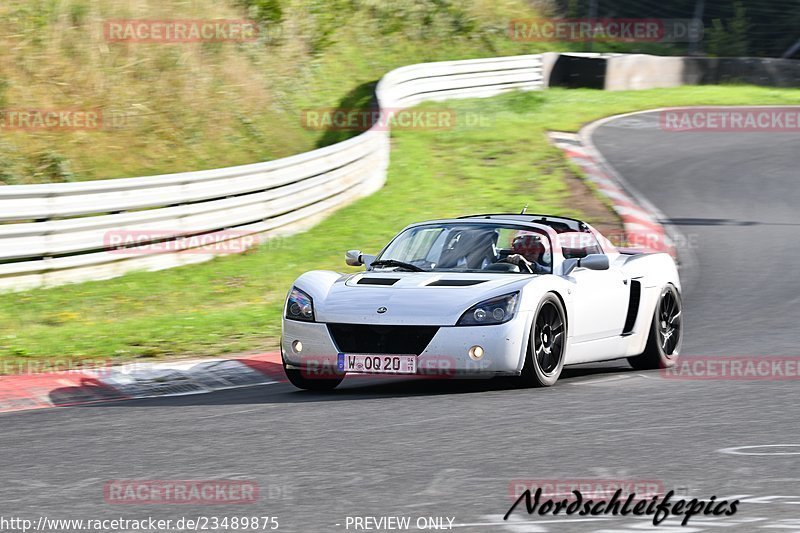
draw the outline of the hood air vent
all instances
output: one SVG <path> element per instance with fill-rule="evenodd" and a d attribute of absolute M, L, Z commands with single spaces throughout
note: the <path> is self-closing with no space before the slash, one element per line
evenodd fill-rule
<path fill-rule="evenodd" d="M 395 284 L 400 278 L 387 278 L 367 277 L 363 277 L 358 280 L 357 284 L 362 285 L 369 285 L 390 286 Z"/>
<path fill-rule="evenodd" d="M 471 286 L 486 282 L 488 280 L 474 280 L 466 279 L 462 280 L 456 279 L 440 279 L 426 285 L 429 286 L 456 287 L 462 287 Z"/>

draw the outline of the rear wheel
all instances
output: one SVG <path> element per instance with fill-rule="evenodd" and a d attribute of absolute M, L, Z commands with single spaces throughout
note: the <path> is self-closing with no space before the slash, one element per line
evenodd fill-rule
<path fill-rule="evenodd" d="M 682 342 L 682 304 L 680 296 L 677 290 L 673 285 L 669 284 L 661 292 L 652 321 L 646 346 L 644 352 L 637 356 L 628 358 L 628 362 L 634 369 L 643 370 L 665 368 L 674 366 L 678 358 Z"/>
<path fill-rule="evenodd" d="M 566 348 L 566 324 L 564 308 L 559 299 L 552 293 L 545 296 L 539 304 L 532 327 L 525 363 L 519 380 L 523 386 L 534 387 L 552 386 L 558 379 L 563 368 Z"/>

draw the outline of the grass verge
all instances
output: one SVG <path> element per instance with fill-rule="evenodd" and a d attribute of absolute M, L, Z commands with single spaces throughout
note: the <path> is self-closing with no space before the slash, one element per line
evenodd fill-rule
<path fill-rule="evenodd" d="M 312 269 L 354 270 L 343 266 L 343 252 L 352 247 L 374 252 L 407 223 L 432 218 L 493 211 L 517 211 L 528 202 L 530 211 L 584 216 L 584 209 L 574 201 L 569 166 L 559 151 L 547 143 L 546 130 L 576 131 L 582 124 L 608 115 L 663 106 L 730 104 L 800 104 L 800 91 L 742 86 L 708 86 L 628 92 L 607 92 L 588 90 L 556 90 L 528 93 L 513 93 L 489 99 L 449 102 L 459 117 L 476 116 L 484 123 L 476 127 L 460 127 L 447 131 L 395 132 L 387 185 L 380 191 L 338 212 L 306 233 L 270 242 L 249 254 L 215 259 L 207 263 L 154 273 L 134 273 L 117 279 L 0 296 L 0 361 L 5 369 L 22 361 L 72 358 L 129 360 L 170 356 L 213 355 L 276 348 L 279 332 L 282 301 L 295 276 Z M 591 223 L 607 216 L 589 213 Z"/>

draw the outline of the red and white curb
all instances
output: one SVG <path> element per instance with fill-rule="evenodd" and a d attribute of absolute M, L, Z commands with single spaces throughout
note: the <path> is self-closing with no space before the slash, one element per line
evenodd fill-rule
<path fill-rule="evenodd" d="M 15 411 L 79 405 L 108 401 L 208 393 L 219 390 L 281 382 L 285 380 L 279 353 L 267 353 L 231 359 L 210 359 L 156 363 L 140 363 L 58 372 L 0 376 L 0 413 Z"/>
<path fill-rule="evenodd" d="M 579 134 L 559 132 L 550 132 L 549 136 L 552 143 L 563 151 L 570 160 L 579 167 L 589 181 L 595 185 L 600 192 L 610 199 L 613 209 L 622 220 L 625 233 L 621 247 L 639 249 L 650 252 L 665 252 L 676 258 L 676 250 L 673 242 L 660 220 L 662 216 L 650 206 L 645 206 L 624 188 L 619 179 L 607 165 L 591 143 L 585 140 L 587 136 L 583 133 Z"/>

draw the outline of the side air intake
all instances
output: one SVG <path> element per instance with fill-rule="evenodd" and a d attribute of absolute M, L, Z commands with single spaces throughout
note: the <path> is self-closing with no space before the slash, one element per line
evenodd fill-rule
<path fill-rule="evenodd" d="M 632 333 L 636 322 L 636 319 L 639 309 L 641 294 L 641 283 L 637 280 L 630 280 L 630 293 L 628 309 L 625 323 L 622 335 L 628 335 Z"/>

